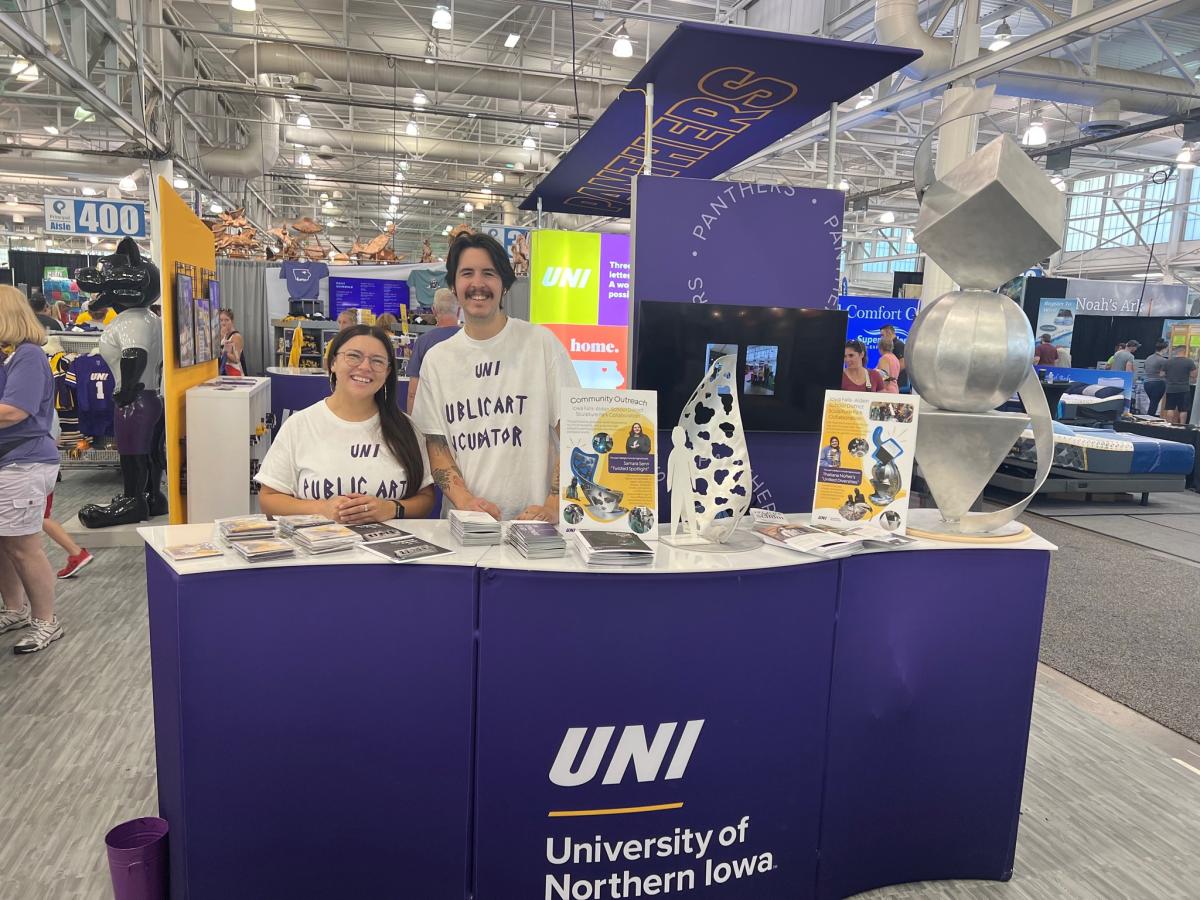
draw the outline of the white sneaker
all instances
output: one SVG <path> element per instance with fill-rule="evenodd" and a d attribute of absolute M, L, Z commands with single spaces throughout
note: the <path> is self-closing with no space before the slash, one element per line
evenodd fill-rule
<path fill-rule="evenodd" d="M 29 608 L 20 611 L 7 609 L 7 608 L 0 609 L 0 634 L 13 630 L 26 627 L 30 624 L 30 615 Z"/>
<path fill-rule="evenodd" d="M 60 622 L 56 616 L 50 621 L 44 621 L 32 616 L 29 621 L 30 630 L 13 648 L 13 652 L 17 654 L 27 654 L 37 652 L 44 649 L 63 636 L 64 632 Z"/>

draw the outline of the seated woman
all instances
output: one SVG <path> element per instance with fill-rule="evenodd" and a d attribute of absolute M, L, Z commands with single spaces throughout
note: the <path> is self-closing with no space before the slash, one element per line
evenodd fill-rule
<path fill-rule="evenodd" d="M 260 507 L 268 515 L 321 514 L 342 524 L 376 523 L 395 518 L 427 517 L 433 505 L 434 496 L 424 437 L 396 403 L 396 358 L 387 334 L 372 326 L 354 325 L 336 334 L 329 346 L 331 397 L 287 417 L 255 478 L 261 486 Z"/>

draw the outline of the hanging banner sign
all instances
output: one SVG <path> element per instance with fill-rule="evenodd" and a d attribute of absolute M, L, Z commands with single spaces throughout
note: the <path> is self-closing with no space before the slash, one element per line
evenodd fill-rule
<path fill-rule="evenodd" d="M 824 39 L 703 23 L 681 23 L 603 114 L 539 184 L 520 208 L 543 211 L 629 217 L 631 204 L 631 179 L 643 169 L 646 89 L 653 84 L 655 118 L 651 127 L 652 173 L 659 175 L 712 179 L 828 111 L 832 102 L 846 101 L 916 59 L 921 53 L 910 49 Z"/>
<path fill-rule="evenodd" d="M 64 197 L 45 197 L 45 232 L 57 235 L 81 235 L 118 238 L 127 236 L 137 239 L 147 238 L 146 204 L 141 201 L 111 200 L 104 198 Z"/>
<path fill-rule="evenodd" d="M 1077 300 L 1077 315 L 1140 316 L 1182 316 L 1186 314 L 1188 287 L 1184 284 L 1156 284 L 1152 283 L 1093 280 L 1068 278 L 1065 296 Z"/>

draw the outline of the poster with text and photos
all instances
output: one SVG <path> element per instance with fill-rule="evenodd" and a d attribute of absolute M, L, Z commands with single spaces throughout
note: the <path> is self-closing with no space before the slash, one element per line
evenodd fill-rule
<path fill-rule="evenodd" d="M 560 528 L 568 535 L 579 529 L 632 532 L 647 540 L 657 540 L 657 393 L 653 391 L 616 391 L 593 389 L 563 389 L 560 426 Z"/>
<path fill-rule="evenodd" d="M 193 298 L 193 277 L 178 271 L 175 276 L 175 309 L 176 343 L 178 363 L 179 367 L 189 367 L 197 362 L 196 350 L 195 317 Z"/>
<path fill-rule="evenodd" d="M 1078 301 L 1075 299 L 1047 298 L 1040 301 L 1038 318 L 1035 337 L 1039 342 L 1044 335 L 1049 335 L 1052 345 L 1070 352 L 1075 318 L 1077 314 Z"/>
<path fill-rule="evenodd" d="M 847 529 L 874 526 L 891 533 L 905 534 L 920 404 L 918 396 L 856 391 L 827 391 L 825 397 L 812 516 L 812 522 Z"/>

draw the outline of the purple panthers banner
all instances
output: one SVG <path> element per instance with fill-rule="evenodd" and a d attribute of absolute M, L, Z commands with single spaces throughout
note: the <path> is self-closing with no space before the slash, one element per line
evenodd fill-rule
<path fill-rule="evenodd" d="M 635 294 L 640 299 L 701 303 L 836 309 L 840 291 L 839 272 L 845 195 L 842 191 L 761 184 L 722 182 L 695 179 L 640 176 L 636 179 L 634 229 Z"/>
<path fill-rule="evenodd" d="M 623 92 L 524 202 L 521 209 L 536 210 L 540 199 L 544 211 L 626 217 L 630 214 L 632 177 L 641 172 L 644 158 L 645 87 L 654 84 L 652 168 L 657 175 L 713 178 L 828 111 L 831 103 L 845 101 L 916 59 L 921 53 L 909 49 L 838 41 L 713 24 L 687 23 L 679 25 Z"/>

